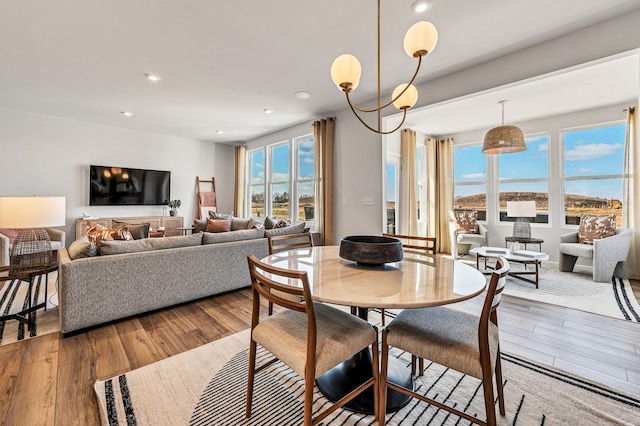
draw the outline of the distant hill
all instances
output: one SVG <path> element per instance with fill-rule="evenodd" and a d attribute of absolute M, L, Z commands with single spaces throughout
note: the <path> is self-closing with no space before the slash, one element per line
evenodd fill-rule
<path fill-rule="evenodd" d="M 622 204 L 620 200 L 569 194 L 565 195 L 565 201 L 568 208 L 578 208 L 582 209 L 589 208 L 599 209 L 606 208 L 620 208 Z M 500 208 L 506 209 L 506 201 L 526 201 L 535 200 L 539 209 L 548 209 L 548 193 L 524 192 L 504 192 L 500 194 L 501 199 Z M 455 198 L 454 203 L 455 208 L 473 208 L 477 206 L 486 206 L 486 194 L 482 193 L 469 196 Z"/>

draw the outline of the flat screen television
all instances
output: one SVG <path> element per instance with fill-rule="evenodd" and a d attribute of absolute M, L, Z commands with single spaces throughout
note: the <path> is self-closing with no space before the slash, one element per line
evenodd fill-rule
<path fill-rule="evenodd" d="M 90 206 L 117 205 L 164 205 L 170 198 L 170 189 L 171 171 L 164 171 L 139 169 L 90 165 Z"/>

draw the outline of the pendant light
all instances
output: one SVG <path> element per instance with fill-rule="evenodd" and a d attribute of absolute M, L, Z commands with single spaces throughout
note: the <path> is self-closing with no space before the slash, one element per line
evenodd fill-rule
<path fill-rule="evenodd" d="M 526 144 L 522 130 L 515 126 L 504 126 L 504 107 L 507 100 L 503 100 L 499 102 L 502 106 L 502 125 L 494 128 L 488 131 L 485 136 L 482 151 L 485 154 L 502 154 L 520 152 L 527 149 Z"/>

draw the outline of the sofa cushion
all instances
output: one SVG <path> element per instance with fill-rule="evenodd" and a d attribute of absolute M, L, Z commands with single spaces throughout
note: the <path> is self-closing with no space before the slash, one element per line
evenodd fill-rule
<path fill-rule="evenodd" d="M 240 230 L 232 232 L 220 233 L 214 233 L 204 232 L 203 237 L 202 244 L 212 244 L 236 241 L 248 240 L 262 238 L 264 237 L 265 231 L 262 229 L 249 229 L 247 230 Z"/>
<path fill-rule="evenodd" d="M 290 226 L 281 228 L 271 229 L 265 230 L 265 237 L 270 237 L 284 235 L 297 234 L 302 233 L 305 227 L 305 223 L 301 222 L 300 224 Z"/>
<path fill-rule="evenodd" d="M 133 238 L 135 240 L 146 238 L 150 237 L 149 236 L 150 223 L 130 224 L 124 222 L 120 222 L 112 219 L 112 228 L 117 229 L 127 226 L 127 227 Z"/>
<path fill-rule="evenodd" d="M 72 260 L 82 258 L 93 257 L 97 255 L 97 249 L 95 245 L 89 241 L 88 237 L 84 236 L 82 238 L 75 241 L 71 244 L 68 250 L 69 256 Z"/>
<path fill-rule="evenodd" d="M 580 243 L 587 244 L 593 244 L 594 240 L 614 236 L 616 233 L 616 214 L 606 215 L 598 215 L 582 214 L 578 231 L 578 239 Z"/>
<path fill-rule="evenodd" d="M 454 220 L 456 227 L 457 233 L 460 234 L 466 233 L 477 234 L 479 233 L 479 227 L 477 221 L 477 211 L 457 210 L 453 211 L 453 215 L 452 219 Z"/>
<path fill-rule="evenodd" d="M 594 247 L 592 244 L 572 243 L 561 243 L 559 247 L 559 251 L 560 253 L 578 257 L 588 258 L 593 259 Z"/>
<path fill-rule="evenodd" d="M 126 225 L 117 229 L 108 228 L 102 225 L 87 221 L 86 235 L 90 242 L 94 243 L 97 247 L 101 241 L 106 240 L 108 241 L 113 240 L 134 240 Z"/>
<path fill-rule="evenodd" d="M 109 255 L 149 251 L 184 247 L 197 246 L 202 244 L 202 233 L 198 233 L 184 236 L 177 236 L 161 238 L 149 238 L 140 240 L 128 241 L 101 241 L 98 247 L 98 251 L 100 255 Z"/>
<path fill-rule="evenodd" d="M 252 220 L 252 218 L 246 218 L 232 217 L 231 220 L 231 230 L 233 231 L 251 229 L 247 227 Z"/>
<path fill-rule="evenodd" d="M 209 219 L 207 219 L 207 225 L 204 232 L 216 233 L 223 232 L 228 232 L 231 230 L 232 222 L 231 220 Z"/>
<path fill-rule="evenodd" d="M 231 220 L 233 216 L 233 213 L 222 213 L 213 211 L 209 211 L 209 218 L 211 219 L 224 220 Z"/>

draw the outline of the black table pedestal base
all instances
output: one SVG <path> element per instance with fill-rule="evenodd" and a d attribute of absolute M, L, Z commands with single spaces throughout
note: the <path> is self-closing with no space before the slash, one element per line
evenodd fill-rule
<path fill-rule="evenodd" d="M 335 367 L 316 379 L 316 383 L 321 392 L 332 402 L 336 402 L 373 376 L 371 350 L 367 348 Z M 409 368 L 394 357 L 390 357 L 388 365 L 388 372 L 387 381 L 409 389 L 414 389 L 414 384 Z M 371 387 L 343 406 L 345 408 L 358 413 L 374 414 L 374 399 L 373 390 Z M 409 396 L 388 388 L 387 395 L 387 414 L 397 411 L 406 405 L 411 400 Z M 358 308 L 358 316 L 366 320 L 368 316 L 368 308 Z"/>

